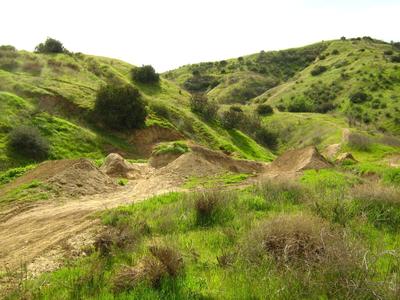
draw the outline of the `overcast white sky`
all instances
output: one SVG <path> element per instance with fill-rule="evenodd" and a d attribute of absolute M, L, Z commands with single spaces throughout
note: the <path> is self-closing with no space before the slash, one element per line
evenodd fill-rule
<path fill-rule="evenodd" d="M 71 51 L 119 58 L 137 65 L 151 64 L 160 72 L 189 63 L 224 59 L 266 50 L 274 50 L 300 46 L 319 41 L 339 38 L 343 36 L 351 37 L 367 35 L 388 41 L 393 40 L 400 40 L 399 20 L 400 12 L 400 0 L 338 0 L 334 1 L 312 0 L 282 0 L 278 1 L 258 0 L 129 0 L 2 0 L 0 23 L 0 44 L 11 44 L 18 48 L 32 51 L 36 45 L 48 36 L 58 39 Z"/>

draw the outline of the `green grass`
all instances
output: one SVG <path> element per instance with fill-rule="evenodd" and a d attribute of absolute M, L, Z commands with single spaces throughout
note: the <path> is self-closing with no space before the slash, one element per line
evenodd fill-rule
<path fill-rule="evenodd" d="M 198 201 L 202 199 L 199 194 L 172 193 L 155 197 L 143 202 L 110 210 L 102 215 L 103 223 L 116 232 L 111 238 L 114 242 L 110 255 L 102 257 L 97 250 L 88 257 L 80 259 L 59 270 L 26 283 L 24 292 L 18 290 L 9 298 L 16 299 L 22 296 L 50 299 L 69 298 L 116 299 L 215 299 L 239 299 L 256 298 L 285 299 L 320 299 L 343 298 L 362 299 L 373 298 L 377 295 L 385 299 L 396 299 L 395 293 L 390 288 L 391 284 L 396 284 L 400 263 L 392 251 L 400 246 L 400 235 L 394 226 L 400 222 L 400 207 L 395 203 L 375 201 L 352 193 L 352 186 L 359 183 L 352 176 L 335 170 L 328 170 L 320 172 L 307 171 L 300 180 L 301 184 L 279 184 L 267 183 L 237 191 L 209 194 L 204 198 L 211 202 L 211 209 L 201 210 L 201 219 L 199 219 Z M 257 250 L 257 233 L 264 223 L 280 217 L 307 221 L 318 216 L 329 222 L 328 229 L 334 232 L 343 232 L 344 240 L 336 251 L 351 251 L 345 268 L 341 269 L 339 259 L 326 264 L 307 265 L 304 261 L 297 264 L 288 263 L 284 267 L 266 250 Z M 114 288 L 115 276 L 124 266 L 134 266 L 150 256 L 149 247 L 153 244 L 170 247 L 183 257 L 184 271 L 175 276 L 165 275 L 156 287 L 145 280 L 117 292 Z M 119 230 L 123 230 L 126 238 L 120 240 Z M 324 186 L 324 190 L 312 189 L 316 186 Z M 343 259 L 347 253 L 335 253 Z M 332 192 L 342 188 L 342 195 Z M 320 195 L 321 190 L 332 191 Z M 285 230 L 284 226 L 275 230 Z M 351 196 L 343 198 L 345 193 Z M 372 282 L 381 282 L 378 286 Z M 364 268 L 367 261 L 368 269 Z"/>
<path fill-rule="evenodd" d="M 23 184 L 18 186 L 18 187 L 6 192 L 5 195 L 0 196 L 0 206 L 11 204 L 14 202 L 18 202 L 19 204 L 43 200 L 48 200 L 51 194 L 52 188 L 46 184 L 36 180 L 34 180 L 29 183 Z"/>
<path fill-rule="evenodd" d="M 13 168 L 15 169 L 10 169 L 4 172 L 0 173 L 0 185 L 8 183 L 21 176 L 26 173 L 26 172 L 35 168 L 37 166 L 34 164 L 32 165 L 28 165 L 23 167 Z"/>
<path fill-rule="evenodd" d="M 245 180 L 252 175 L 246 174 L 229 173 L 225 173 L 220 175 L 201 177 L 192 177 L 187 180 L 183 186 L 185 188 L 193 188 L 198 187 L 209 188 L 216 187 L 233 185 L 241 182 Z"/>
<path fill-rule="evenodd" d="M 175 141 L 173 142 L 166 142 L 160 143 L 155 146 L 153 151 L 153 155 L 174 154 L 183 154 L 189 152 L 190 150 L 185 141 Z"/>

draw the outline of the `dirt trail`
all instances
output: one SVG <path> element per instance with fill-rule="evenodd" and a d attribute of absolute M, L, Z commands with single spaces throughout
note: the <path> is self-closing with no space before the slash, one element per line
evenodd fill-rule
<path fill-rule="evenodd" d="M 350 130 L 348 128 L 344 128 L 342 132 L 342 137 L 341 142 L 336 144 L 332 144 L 326 147 L 323 153 L 325 157 L 330 158 L 328 159 L 333 159 L 337 154 L 340 150 L 343 144 L 347 143 L 350 134 Z"/>
<path fill-rule="evenodd" d="M 56 183 L 64 187 L 62 191 L 73 183 L 80 188 L 81 182 L 77 179 L 82 177 L 82 182 L 86 180 L 84 186 L 99 186 L 97 194 L 72 197 L 70 193 L 52 201 L 32 203 L 5 211 L 0 212 L 0 273 L 7 269 L 15 269 L 27 263 L 28 272 L 34 276 L 44 272 L 53 270 L 60 266 L 64 255 L 68 255 L 86 245 L 91 245 L 96 234 L 101 228 L 98 218 L 93 217 L 93 213 L 126 204 L 134 203 L 159 194 L 174 191 L 183 191 L 182 184 L 191 176 L 208 176 L 228 172 L 243 172 L 255 175 L 247 181 L 240 183 L 240 186 L 251 184 L 262 179 L 285 179 L 294 178 L 298 171 L 309 168 L 324 168 L 329 166 L 313 147 L 289 151 L 270 165 L 256 162 L 233 159 L 222 153 L 209 150 L 199 146 L 191 145 L 191 151 L 182 155 L 164 167 L 156 169 L 146 165 L 148 176 L 133 180 L 123 187 L 115 187 L 112 191 L 100 188 L 108 183 L 107 175 L 84 160 L 79 160 L 68 163 L 62 161 L 61 165 L 68 168 L 61 171 L 58 162 L 47 163 L 20 178 L 20 183 L 37 176 L 48 177 L 49 173 L 60 173 L 47 180 L 51 182 L 56 178 Z M 96 185 L 87 178 L 94 175 L 97 179 Z M 1 293 L 2 277 L 0 277 L 0 291 Z M 63 252 L 62 245 L 67 246 Z M 68 179 L 70 183 L 62 183 Z"/>
<path fill-rule="evenodd" d="M 46 203 L 38 203 L 27 210 L 14 215 L 3 217 L 6 221 L 0 224 L 0 268 L 16 268 L 25 263 L 29 263 L 46 251 L 51 249 L 56 245 L 75 236 L 77 234 L 95 226 L 98 221 L 90 216 L 95 212 L 125 204 L 136 202 L 154 195 L 170 191 L 180 189 L 172 182 L 159 182 L 156 178 L 148 180 L 143 179 L 132 182 L 126 186 L 114 192 L 81 197 L 75 200 L 63 200 Z M 11 210 L 10 214 L 16 213 Z"/>

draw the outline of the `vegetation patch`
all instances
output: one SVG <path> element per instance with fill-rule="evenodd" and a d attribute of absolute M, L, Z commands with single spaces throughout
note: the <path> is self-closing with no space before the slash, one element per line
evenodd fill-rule
<path fill-rule="evenodd" d="M 186 143 L 187 142 L 181 141 L 175 141 L 171 142 L 166 142 L 158 143 L 154 148 L 152 153 L 153 155 L 174 154 L 182 154 L 186 153 L 190 151 L 190 149 Z"/>

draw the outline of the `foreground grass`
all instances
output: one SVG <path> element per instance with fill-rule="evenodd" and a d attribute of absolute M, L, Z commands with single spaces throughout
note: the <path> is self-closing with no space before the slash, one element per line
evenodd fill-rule
<path fill-rule="evenodd" d="M 69 261 L 62 269 L 21 285 L 8 299 L 17 299 L 24 297 L 42 299 L 275 299 L 394 299 L 398 298 L 400 260 L 396 249 L 400 246 L 400 235 L 397 230 L 400 225 L 400 191 L 393 187 L 379 184 L 371 188 L 353 175 L 334 170 L 321 172 L 307 171 L 300 183 L 276 183 L 268 182 L 241 190 L 226 192 L 211 190 L 201 190 L 191 194 L 173 193 L 155 197 L 144 202 L 107 211 L 101 217 L 108 229 L 96 242 L 89 256 L 74 262 Z"/>

